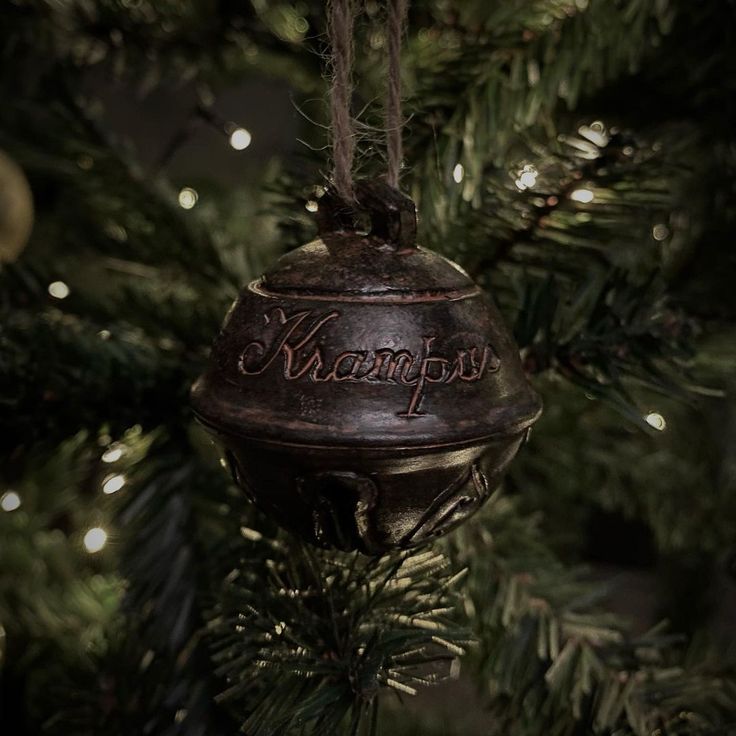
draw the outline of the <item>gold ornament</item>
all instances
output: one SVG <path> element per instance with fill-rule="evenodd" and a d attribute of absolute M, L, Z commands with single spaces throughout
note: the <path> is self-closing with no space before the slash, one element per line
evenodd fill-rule
<path fill-rule="evenodd" d="M 10 263 L 16 261 L 28 242 L 33 224 L 33 204 L 32 193 L 27 179 L 23 171 L 14 160 L 0 150 L 0 263 Z"/>

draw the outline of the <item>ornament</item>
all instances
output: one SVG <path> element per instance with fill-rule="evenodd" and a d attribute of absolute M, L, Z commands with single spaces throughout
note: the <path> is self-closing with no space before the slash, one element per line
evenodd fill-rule
<path fill-rule="evenodd" d="M 222 448 L 236 483 L 263 511 L 313 544 L 373 554 L 413 546 L 445 533 L 476 511 L 496 486 L 540 412 L 542 404 L 523 374 L 517 349 L 496 307 L 464 271 L 448 260 L 415 244 L 416 218 L 413 202 L 385 183 L 363 181 L 356 186 L 356 206 L 349 206 L 330 190 L 318 201 L 320 238 L 285 255 L 259 279 L 247 286 L 233 305 L 214 344 L 208 368 L 191 390 L 194 412 Z M 370 232 L 361 232 L 358 223 L 370 217 Z"/>
<path fill-rule="evenodd" d="M 0 150 L 0 263 L 10 263 L 16 260 L 25 247 L 29 239 L 33 223 L 33 203 L 31 190 L 23 170 L 8 156 Z"/>

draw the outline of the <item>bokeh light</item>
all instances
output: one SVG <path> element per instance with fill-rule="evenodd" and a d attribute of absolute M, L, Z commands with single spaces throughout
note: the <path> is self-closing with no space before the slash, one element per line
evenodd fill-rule
<path fill-rule="evenodd" d="M 535 186 L 538 176 L 538 171 L 533 165 L 527 164 L 518 172 L 515 184 L 520 191 L 526 190 Z"/>
<path fill-rule="evenodd" d="M 664 223 L 659 223 L 654 226 L 652 230 L 652 235 L 655 240 L 659 241 L 663 241 L 669 236 L 670 232 L 668 227 Z"/>
<path fill-rule="evenodd" d="M 588 125 L 579 126 L 578 132 L 581 136 L 599 147 L 605 147 L 609 141 L 609 135 L 602 121 L 595 121 Z"/>
<path fill-rule="evenodd" d="M 18 493 L 14 491 L 6 491 L 0 499 L 0 508 L 6 512 L 10 512 L 18 509 L 21 505 L 21 499 Z"/>
<path fill-rule="evenodd" d="M 123 453 L 123 449 L 117 446 L 108 448 L 102 455 L 101 460 L 106 463 L 114 463 L 122 457 Z"/>
<path fill-rule="evenodd" d="M 589 189 L 584 188 L 580 188 L 573 191 L 570 195 L 570 199 L 577 202 L 585 204 L 592 202 L 594 198 L 594 193 Z"/>
<path fill-rule="evenodd" d="M 104 481 L 102 487 L 103 493 L 110 495 L 117 492 L 125 485 L 126 479 L 124 475 L 120 474 L 116 474 L 107 477 Z"/>
<path fill-rule="evenodd" d="M 196 190 L 190 187 L 185 187 L 180 190 L 178 198 L 179 205 L 184 209 L 188 210 L 193 208 L 197 204 L 198 198 L 198 194 Z"/>
<path fill-rule="evenodd" d="M 665 431 L 667 424 L 665 419 L 659 412 L 653 411 L 646 415 L 644 418 L 647 424 L 655 429 L 659 431 Z"/>
<path fill-rule="evenodd" d="M 108 536 L 105 530 L 100 527 L 93 527 L 86 532 L 83 542 L 87 551 L 91 553 L 96 553 L 102 550 L 106 544 Z"/>
<path fill-rule="evenodd" d="M 245 150 L 251 143 L 252 137 L 249 131 L 241 127 L 237 127 L 231 134 L 229 140 L 231 147 L 236 150 Z"/>
<path fill-rule="evenodd" d="M 67 284 L 62 281 L 55 281 L 48 285 L 48 293 L 53 297 L 57 299 L 64 299 L 69 296 L 70 290 Z"/>

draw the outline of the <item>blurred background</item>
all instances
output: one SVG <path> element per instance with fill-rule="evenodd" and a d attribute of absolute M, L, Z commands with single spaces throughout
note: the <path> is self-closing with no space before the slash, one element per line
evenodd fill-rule
<path fill-rule="evenodd" d="M 727 0 L 413 0 L 403 50 L 405 103 L 403 188 L 418 204 L 421 243 L 457 261 L 493 296 L 513 329 L 526 370 L 545 402 L 545 412 L 502 488 L 473 520 L 430 549 L 377 562 L 346 553 L 309 551 L 247 504 L 230 481 L 188 407 L 188 388 L 205 364 L 211 340 L 236 292 L 280 255 L 314 238 L 313 193 L 330 176 L 325 71 L 325 2 L 254 0 L 4 0 L 0 12 L 0 723 L 7 734 L 502 734 L 506 736 L 736 734 L 736 684 L 733 642 L 736 629 L 736 249 L 736 5 Z M 364 0 L 356 27 L 357 175 L 378 176 L 386 171 L 382 129 L 386 57 L 385 2 Z"/>

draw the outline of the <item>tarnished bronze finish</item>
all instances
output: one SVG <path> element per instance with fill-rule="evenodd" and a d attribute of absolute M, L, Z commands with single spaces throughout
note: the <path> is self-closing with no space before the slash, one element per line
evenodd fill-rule
<path fill-rule="evenodd" d="M 473 513 L 494 489 L 541 409 L 541 402 L 524 377 L 516 347 L 495 305 L 456 264 L 416 245 L 416 218 L 412 201 L 380 182 L 360 182 L 356 188 L 356 204 L 346 204 L 329 191 L 319 202 L 320 238 L 282 257 L 264 276 L 246 287 L 232 307 L 213 346 L 209 367 L 191 390 L 194 412 L 222 446 L 236 482 L 261 509 L 314 544 L 375 553 L 412 546 L 444 533 Z M 356 231 L 370 217 L 368 235 Z"/>

